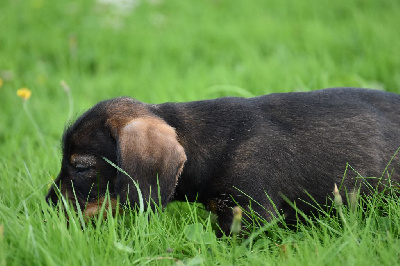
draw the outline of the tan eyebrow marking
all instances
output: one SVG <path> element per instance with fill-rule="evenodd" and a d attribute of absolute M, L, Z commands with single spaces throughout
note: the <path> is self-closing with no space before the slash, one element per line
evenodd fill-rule
<path fill-rule="evenodd" d="M 89 155 L 72 154 L 70 160 L 72 165 L 77 166 L 75 165 L 80 164 L 89 167 L 94 166 L 96 163 L 97 162 L 95 156 Z"/>

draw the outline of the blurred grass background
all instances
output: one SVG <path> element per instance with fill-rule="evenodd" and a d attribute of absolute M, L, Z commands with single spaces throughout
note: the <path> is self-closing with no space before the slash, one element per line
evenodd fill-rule
<path fill-rule="evenodd" d="M 204 1 L 164 0 L 124 0 L 133 4 L 121 8 L 103 1 L 88 1 L 8 0 L 2 2 L 0 10 L 0 76 L 4 82 L 0 92 L 1 115 L 0 138 L 13 132 L 13 126 L 24 118 L 16 118 L 20 100 L 15 95 L 15 89 L 26 86 L 33 91 L 30 105 L 45 135 L 58 136 L 66 119 L 68 103 L 59 82 L 64 79 L 72 89 L 74 100 L 74 113 L 79 113 L 100 100 L 116 96 L 127 95 L 146 102 L 181 101 L 195 100 L 229 95 L 248 96 L 274 92 L 303 91 L 327 87 L 348 86 L 376 88 L 400 92 L 400 33 L 399 2 L 394 0 L 371 1 L 359 0 L 350 1 L 338 0 L 322 3 L 316 0 L 300 1 L 270 1 L 208 0 Z M 29 130 L 21 125 L 20 133 Z"/>
<path fill-rule="evenodd" d="M 0 205 L 4 215 L 0 217 L 0 225 L 18 223 L 17 213 L 23 209 L 34 212 L 46 193 L 48 183 L 58 173 L 60 161 L 60 138 L 66 123 L 100 100 L 118 96 L 130 96 L 145 102 L 186 101 L 228 96 L 250 96 L 278 92 L 303 91 L 340 86 L 366 87 L 400 93 L 400 2 L 396 0 L 336 0 L 324 2 L 314 0 L 298 1 L 256 0 L 252 1 L 222 0 L 189 1 L 181 0 L 126 0 L 123 7 L 104 1 L 86 0 L 56 1 L 50 0 L 2 0 L 0 6 L 0 109 Z M 22 101 L 16 94 L 16 90 L 25 87 L 32 91 L 32 96 L 25 104 L 39 130 L 35 128 L 24 109 Z M 68 97 L 60 83 L 64 79 L 71 89 L 74 106 L 71 110 Z"/>

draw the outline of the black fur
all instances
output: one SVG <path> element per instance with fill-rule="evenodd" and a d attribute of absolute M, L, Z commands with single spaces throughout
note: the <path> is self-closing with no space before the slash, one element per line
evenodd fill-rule
<path fill-rule="evenodd" d="M 119 196 L 129 181 L 119 182 L 124 177 L 103 160 L 103 156 L 118 164 L 118 128 L 106 122 L 111 117 L 125 116 L 133 119 L 148 116 L 159 119 L 176 130 L 178 143 L 183 147 L 187 159 L 171 197 L 165 197 L 163 205 L 174 200 L 199 201 L 217 213 L 220 225 L 224 232 L 229 232 L 232 215 L 231 207 L 235 205 L 232 197 L 245 209 L 250 203 L 249 196 L 262 206 L 252 203 L 252 208 L 269 221 L 275 212 L 267 194 L 288 219 L 294 219 L 294 210 L 286 204 L 282 194 L 307 213 L 313 209 L 298 198 L 311 202 L 307 192 L 319 203 L 325 203 L 327 196 L 331 194 L 335 183 L 344 185 L 344 189 L 360 188 L 362 192 L 367 192 L 363 177 L 378 177 L 374 179 L 366 179 L 372 186 L 376 186 L 386 167 L 393 181 L 400 181 L 399 160 L 396 156 L 388 167 L 388 163 L 400 145 L 400 95 L 380 91 L 351 88 L 336 88 L 310 92 L 272 94 L 248 99 L 231 97 L 202 101 L 153 105 L 146 104 L 126 98 L 119 98 L 99 103 L 84 114 L 65 132 L 63 140 L 63 159 L 61 171 L 55 183 L 71 198 L 70 191 L 72 179 L 80 202 L 83 206 L 88 198 L 90 202 L 97 198 L 97 190 L 104 194 L 107 184 L 113 197 Z M 71 165 L 69 157 L 73 154 L 90 154 L 96 158 L 96 168 L 81 173 Z M 46 198 L 50 201 L 58 202 L 53 187 Z M 162 191 L 165 182 L 173 182 L 169 173 L 160 185 Z M 150 188 L 141 184 L 141 176 L 136 176 L 144 192 Z M 347 164 L 351 166 L 342 180 Z M 96 191 L 89 189 L 97 185 Z M 129 195 L 128 199 L 136 199 Z"/>

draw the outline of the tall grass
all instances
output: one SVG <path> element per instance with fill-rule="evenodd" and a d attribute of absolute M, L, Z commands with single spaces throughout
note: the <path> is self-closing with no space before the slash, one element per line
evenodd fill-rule
<path fill-rule="evenodd" d="M 66 213 L 49 207 L 43 199 L 60 166 L 60 137 L 66 124 L 84 110 L 100 100 L 123 95 L 131 96 L 145 102 L 188 101 L 229 95 L 248 96 L 277 92 L 302 91 L 338 86 L 358 86 L 400 92 L 400 35 L 398 30 L 400 5 L 398 0 L 364 1 L 333 0 L 323 4 L 319 1 L 238 1 L 211 0 L 203 1 L 141 1 L 132 9 L 119 10 L 91 0 L 54 1 L 48 0 L 5 0 L 0 5 L 0 153 L 0 265 L 153 264 L 263 264 L 312 265 L 319 264 L 386 264 L 399 264 L 400 200 L 396 193 L 375 193 L 359 200 L 358 209 L 342 206 L 342 215 L 319 213 L 316 219 L 307 219 L 292 228 L 281 221 L 267 223 L 255 216 L 246 236 L 215 238 L 215 219 L 200 205 L 183 202 L 169 205 L 165 211 L 123 212 L 116 217 L 82 224 L 80 215 L 68 208 Z M 16 90 L 27 86 L 32 92 L 31 98 L 24 103 L 16 95 Z"/>

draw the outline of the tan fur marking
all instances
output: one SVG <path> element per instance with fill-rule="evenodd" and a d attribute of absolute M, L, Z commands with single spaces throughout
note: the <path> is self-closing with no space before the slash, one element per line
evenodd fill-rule
<path fill-rule="evenodd" d="M 108 105 L 107 114 L 108 118 L 106 124 L 111 127 L 115 131 L 111 132 L 116 138 L 115 133 L 119 133 L 120 129 L 130 122 L 134 118 L 140 119 L 146 117 L 150 117 L 151 113 L 147 110 L 146 105 L 139 102 L 136 102 L 129 98 L 125 98 L 115 102 L 113 102 Z"/>
<path fill-rule="evenodd" d="M 151 117 L 144 118 L 135 119 L 130 122 L 121 130 L 121 134 L 128 134 L 132 132 L 132 128 L 135 128 L 135 134 L 125 136 L 125 143 L 136 143 L 135 148 L 136 152 L 141 155 L 142 158 L 148 161 L 161 158 L 174 149 L 176 149 L 185 157 L 180 160 L 186 161 L 185 153 L 182 147 L 177 140 L 177 136 L 174 128 L 173 128 L 160 119 Z M 122 145 L 121 150 L 123 154 L 124 154 L 129 145 Z M 182 165 L 177 176 L 181 173 L 183 166 Z M 138 142 L 138 138 L 143 141 Z"/>
<path fill-rule="evenodd" d="M 76 157 L 79 155 L 75 154 L 72 154 L 70 158 L 70 161 L 72 165 L 74 165 L 76 160 Z"/>
<path fill-rule="evenodd" d="M 71 164 L 75 166 L 78 164 L 80 164 L 87 167 L 91 167 L 95 165 L 96 163 L 96 159 L 95 157 L 91 155 L 87 155 L 73 154 L 70 159 Z"/>
<path fill-rule="evenodd" d="M 160 149 L 162 144 L 171 143 L 171 144 L 177 142 L 176 138 L 177 136 L 175 130 L 163 121 L 159 119 L 151 117 L 145 117 L 132 120 L 124 126 L 121 130 L 121 134 L 125 134 L 126 142 L 136 142 L 137 139 L 145 140 L 145 142 L 139 142 L 135 149 L 139 151 L 143 155 L 155 157 L 158 157 L 162 151 Z M 134 128 L 135 135 L 130 134 L 133 128 Z M 162 139 L 163 143 L 157 143 Z"/>
<path fill-rule="evenodd" d="M 103 197 L 101 198 L 100 198 L 98 202 L 87 203 L 86 207 L 84 211 L 84 216 L 88 218 L 91 217 L 93 217 L 99 214 L 100 211 L 105 199 Z M 116 199 L 112 199 L 108 200 L 107 198 L 105 205 L 104 211 L 103 214 L 103 218 L 106 218 L 109 210 L 109 207 L 111 207 L 112 213 L 114 216 L 115 214 L 117 204 L 117 200 Z M 109 203 L 111 203 L 111 206 L 109 206 Z"/>
<path fill-rule="evenodd" d="M 217 214 L 218 206 L 217 200 L 213 199 L 210 199 L 208 202 L 208 206 L 207 204 L 208 209 L 212 212 L 210 213 Z"/>
<path fill-rule="evenodd" d="M 184 164 L 187 159 L 184 149 L 178 141 L 175 129 L 159 118 L 147 116 L 131 120 L 123 127 L 119 131 L 119 142 L 122 161 L 122 167 L 132 171 L 133 178 L 140 178 L 141 183 L 146 185 L 154 184 L 158 174 L 160 178 L 160 186 L 170 193 L 169 197 L 164 199 L 166 201 L 171 197 L 176 186 Z M 167 178 L 162 180 L 162 177 Z M 138 174 L 142 176 L 135 176 Z M 149 186 L 146 190 L 151 188 Z"/>

